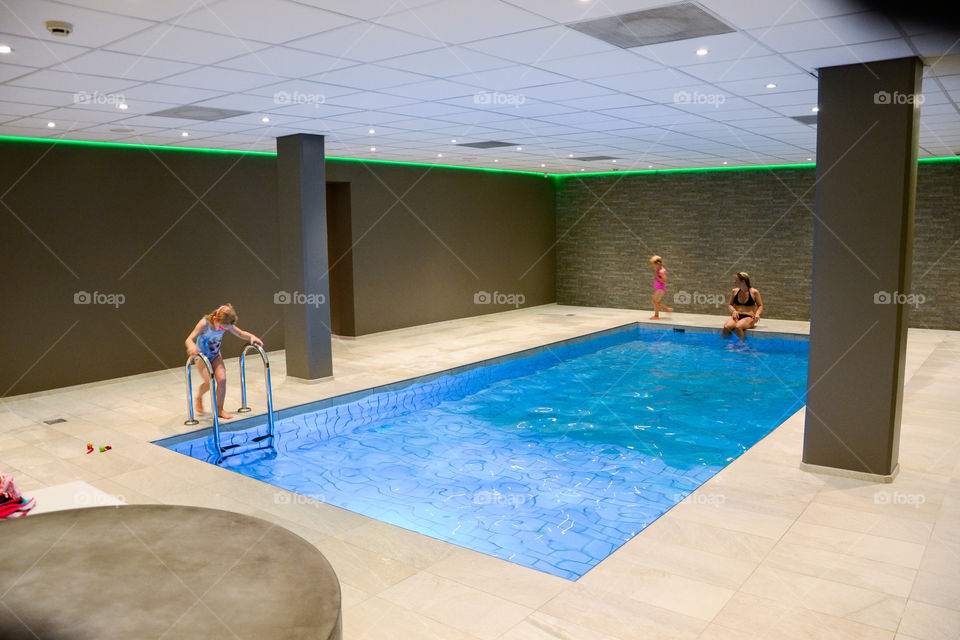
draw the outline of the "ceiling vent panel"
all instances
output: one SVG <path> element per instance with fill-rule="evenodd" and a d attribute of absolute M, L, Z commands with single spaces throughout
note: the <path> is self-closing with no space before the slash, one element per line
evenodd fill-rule
<path fill-rule="evenodd" d="M 734 32 L 733 28 L 720 21 L 690 2 L 678 4 L 592 20 L 568 24 L 568 27 L 622 48 L 631 48 Z"/>
<path fill-rule="evenodd" d="M 208 121 L 220 120 L 249 114 L 251 112 L 226 109 L 221 109 L 197 106 L 182 106 L 150 113 L 146 115 L 164 117 Z"/>

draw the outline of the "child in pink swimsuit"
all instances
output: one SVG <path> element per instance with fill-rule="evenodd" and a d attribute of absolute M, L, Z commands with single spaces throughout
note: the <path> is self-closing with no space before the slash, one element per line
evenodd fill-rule
<path fill-rule="evenodd" d="M 666 292 L 667 270 L 663 267 L 662 258 L 656 254 L 650 258 L 650 265 L 655 269 L 654 284 L 654 292 L 653 297 L 654 315 L 649 319 L 659 319 L 659 313 L 661 309 L 667 312 L 671 312 L 674 310 L 661 303 L 661 301 Z"/>

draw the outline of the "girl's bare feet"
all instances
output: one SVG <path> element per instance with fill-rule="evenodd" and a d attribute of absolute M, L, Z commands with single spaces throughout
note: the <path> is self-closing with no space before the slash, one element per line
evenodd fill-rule
<path fill-rule="evenodd" d="M 202 396 L 198 396 L 195 401 L 195 412 L 199 415 L 204 415 L 205 413 L 203 407 L 202 400 Z"/>
<path fill-rule="evenodd" d="M 658 314 L 654 314 L 656 315 L 650 317 L 649 319 L 652 320 L 656 320 L 660 319 Z"/>
<path fill-rule="evenodd" d="M 234 416 L 233 415 L 222 412 L 221 412 L 218 417 L 223 420 L 228 420 L 233 418 Z"/>
<path fill-rule="evenodd" d="M 673 308 L 665 307 L 663 307 L 663 310 L 667 312 L 672 312 L 674 311 Z"/>

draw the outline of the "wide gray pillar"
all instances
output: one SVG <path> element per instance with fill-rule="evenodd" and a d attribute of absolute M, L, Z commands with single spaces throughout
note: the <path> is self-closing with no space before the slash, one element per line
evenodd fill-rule
<path fill-rule="evenodd" d="M 820 69 L 813 288 L 803 467 L 821 467 L 888 481 L 896 475 L 907 328 L 916 179 L 921 63 L 916 57 Z"/>
<path fill-rule="evenodd" d="M 326 208 L 324 137 L 319 135 L 296 134 L 277 139 L 278 204 L 282 291 L 275 296 L 275 302 L 283 306 L 287 375 L 300 379 L 313 380 L 332 375 Z"/>

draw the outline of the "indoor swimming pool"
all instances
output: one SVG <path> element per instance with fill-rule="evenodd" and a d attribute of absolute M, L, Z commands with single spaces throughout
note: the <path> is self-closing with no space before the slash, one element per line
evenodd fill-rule
<path fill-rule="evenodd" d="M 769 433 L 804 404 L 808 347 L 806 336 L 752 337 L 745 341 L 721 340 L 716 332 L 639 327 L 635 324 L 440 373 L 284 410 L 276 421 L 276 453 L 252 452 L 227 458 L 221 466 L 273 485 L 398 526 L 567 579 L 577 579 Z M 203 461 L 217 458 L 209 430 L 163 440 L 157 443 Z M 241 445 L 266 432 L 262 418 L 236 422 L 221 434 L 222 446 Z"/>

